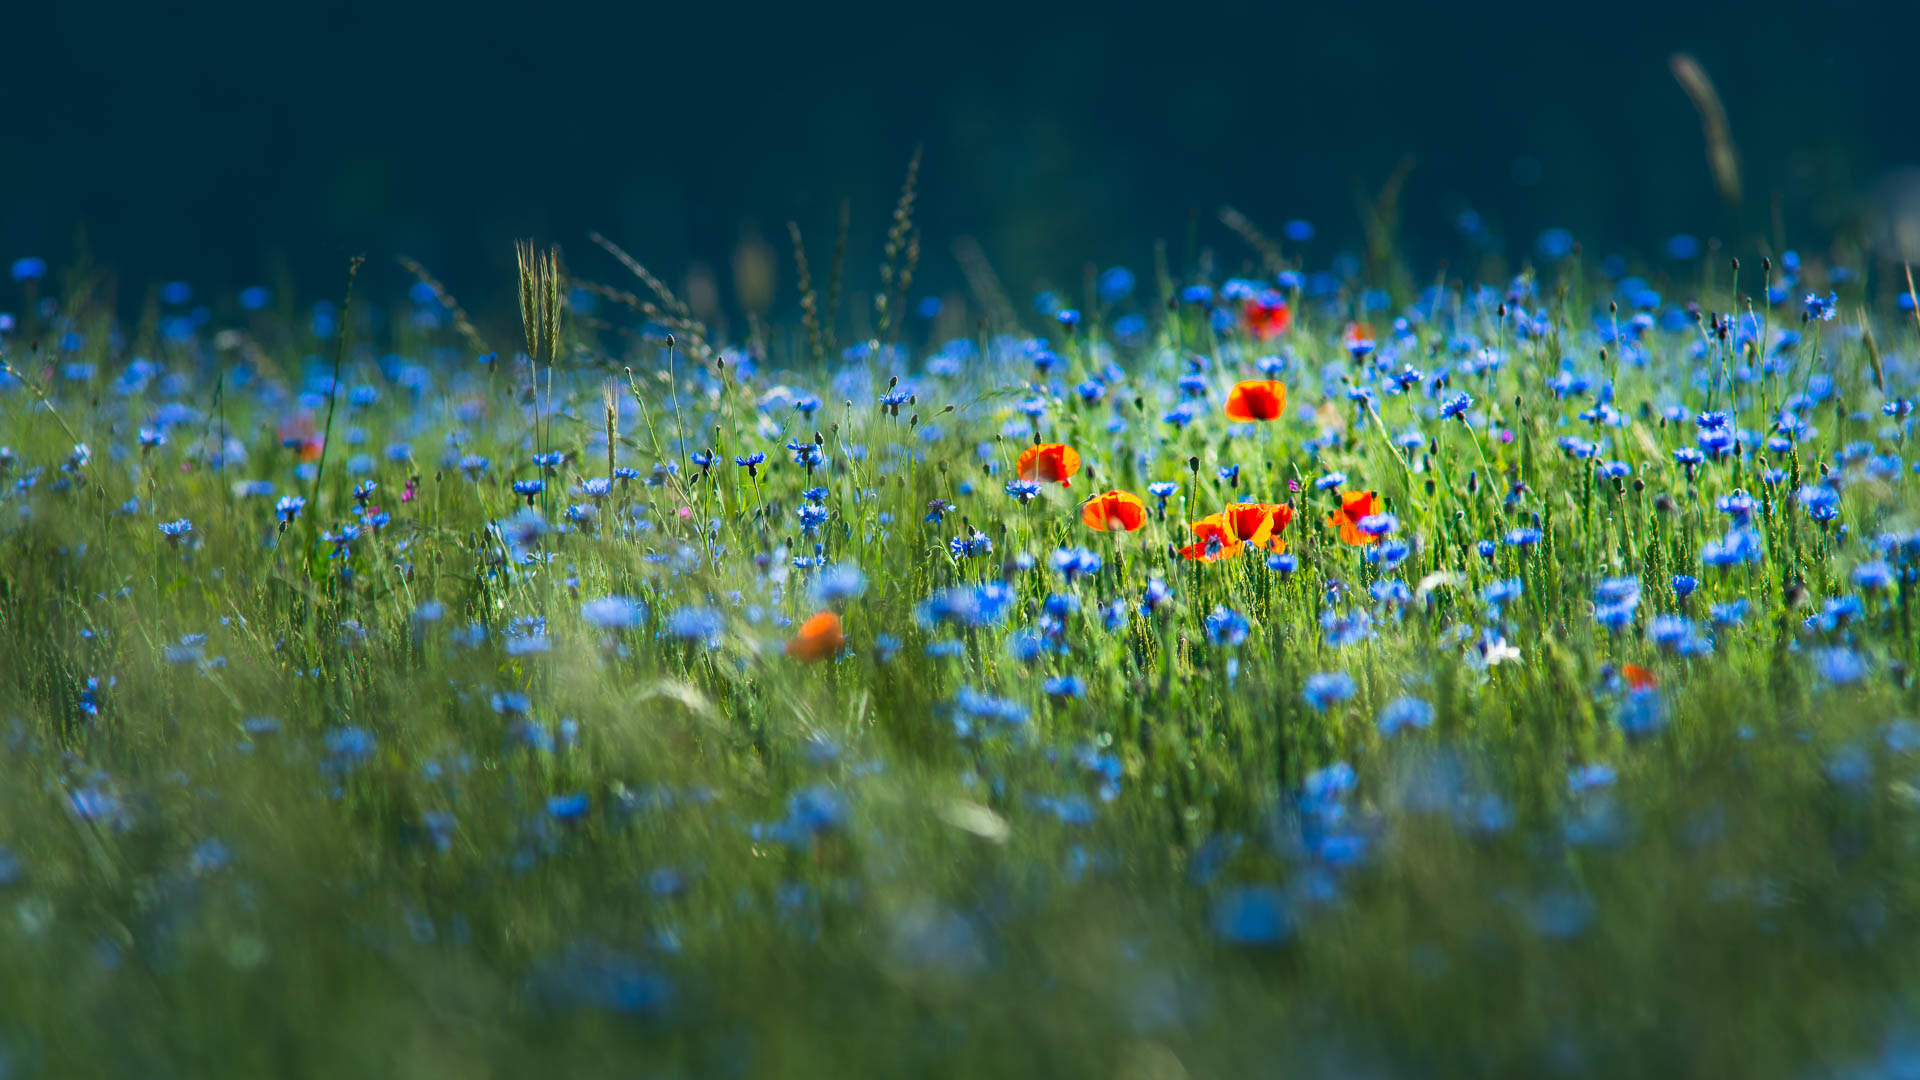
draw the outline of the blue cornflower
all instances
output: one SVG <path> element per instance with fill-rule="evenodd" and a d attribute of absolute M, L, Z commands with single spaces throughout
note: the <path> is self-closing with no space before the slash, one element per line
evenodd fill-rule
<path fill-rule="evenodd" d="M 787 443 L 787 448 L 793 455 L 793 463 L 804 466 L 810 474 L 824 464 L 824 456 L 819 446 L 810 441 L 796 441 Z"/>
<path fill-rule="evenodd" d="M 158 523 L 158 528 L 160 532 L 168 541 L 177 543 L 186 538 L 192 531 L 192 524 L 188 519 L 183 518 L 171 521 Z"/>
<path fill-rule="evenodd" d="M 1725 428 L 1701 430 L 1698 435 L 1696 441 L 1701 450 L 1710 457 L 1718 460 L 1733 449 L 1736 441 L 1734 432 Z"/>
<path fill-rule="evenodd" d="M 1733 528 L 1721 539 L 1709 542 L 1702 546 L 1701 559 L 1704 565 L 1720 567 L 1729 567 L 1737 564 L 1760 561 L 1763 555 L 1760 534 L 1753 528 L 1742 525 Z"/>
<path fill-rule="evenodd" d="M 1656 616 L 1648 626 L 1648 636 L 1661 648 L 1680 654 L 1688 654 L 1708 651 L 1709 645 L 1699 637 L 1692 620 L 1683 616 L 1669 614 Z"/>
<path fill-rule="evenodd" d="M 1434 720 L 1434 710 L 1431 704 L 1418 697 L 1406 696 L 1394 700 L 1384 707 L 1377 718 L 1376 725 L 1382 736 L 1390 737 L 1409 729 L 1425 730 L 1431 726 Z"/>
<path fill-rule="evenodd" d="M 1719 511 L 1728 515 L 1737 523 L 1744 524 L 1751 518 L 1756 508 L 1755 500 L 1745 490 L 1736 490 L 1729 494 L 1718 498 L 1715 503 Z"/>
<path fill-rule="evenodd" d="M 547 809 L 550 816 L 559 821 L 568 822 L 580 820 L 589 812 L 591 804 L 590 796 L 585 792 L 554 796 L 548 800 Z"/>
<path fill-rule="evenodd" d="M 1007 483 L 1005 487 L 1006 492 L 1020 501 L 1023 506 L 1029 504 L 1032 499 L 1040 495 L 1043 489 L 1039 482 L 1019 479 L 1015 479 Z"/>
<path fill-rule="evenodd" d="M 1685 574 L 1674 574 L 1671 579 L 1671 585 L 1677 597 L 1684 599 L 1692 594 L 1697 588 L 1699 583 L 1696 577 Z"/>
<path fill-rule="evenodd" d="M 1067 675 L 1048 678 L 1043 684 L 1043 690 L 1048 696 L 1058 698 L 1079 698 L 1085 696 L 1085 687 L 1083 681 L 1074 676 Z"/>
<path fill-rule="evenodd" d="M 1205 629 L 1208 640 L 1214 645 L 1237 646 L 1243 644 L 1248 637 L 1250 625 L 1247 619 L 1239 613 L 1223 606 L 1217 606 L 1204 618 Z"/>
<path fill-rule="evenodd" d="M 1808 293 L 1804 298 L 1805 316 L 1808 320 L 1833 321 L 1837 314 L 1837 294 L 1831 291 L 1824 299 L 1813 293 Z"/>
<path fill-rule="evenodd" d="M 1172 599 L 1172 590 L 1164 580 L 1157 578 L 1150 578 L 1143 592 L 1143 599 L 1140 611 L 1143 616 L 1152 616 Z"/>
<path fill-rule="evenodd" d="M 1006 640 L 1006 650 L 1010 658 L 1020 663 L 1031 663 L 1043 655 L 1049 647 L 1047 639 L 1039 632 L 1029 629 L 1015 631 Z"/>
<path fill-rule="evenodd" d="M 1162 416 L 1163 422 L 1171 425 L 1182 430 L 1198 416 L 1198 409 L 1192 401 L 1183 401 Z"/>
<path fill-rule="evenodd" d="M 1695 467 L 1704 463 L 1706 457 L 1700 450 L 1689 447 L 1680 447 L 1673 450 L 1673 460 L 1690 471 Z"/>
<path fill-rule="evenodd" d="M 1633 576 L 1621 576 L 1603 579 L 1595 586 L 1594 599 L 1596 606 L 1621 606 L 1630 610 L 1638 605 L 1641 592 L 1641 585 L 1639 579 Z"/>
<path fill-rule="evenodd" d="M 1802 485 L 1796 496 L 1812 520 L 1822 523 L 1830 522 L 1838 517 L 1840 509 L 1840 495 L 1833 487 L 1823 484 Z"/>
<path fill-rule="evenodd" d="M 764 452 L 756 451 L 746 455 L 736 456 L 734 460 L 737 466 L 745 468 L 751 478 L 757 475 L 758 467 L 766 462 L 767 456 Z"/>
<path fill-rule="evenodd" d="M 949 541 L 949 547 L 954 557 L 963 558 L 992 553 L 992 543 L 989 537 L 975 529 L 969 535 L 956 537 Z"/>
<path fill-rule="evenodd" d="M 1310 675 L 1303 684 L 1302 695 L 1307 704 L 1318 711 L 1324 711 L 1333 705 L 1348 700 L 1356 693 L 1357 687 L 1352 677 L 1344 672 L 1329 672 Z"/>
<path fill-rule="evenodd" d="M 1889 564 L 1880 559 L 1858 565 L 1851 573 L 1851 579 L 1855 585 L 1870 591 L 1878 591 L 1891 588 L 1894 583 L 1894 573 Z"/>
<path fill-rule="evenodd" d="M 1494 541 L 1483 539 L 1476 542 L 1476 552 L 1484 559 L 1490 561 L 1495 557 L 1497 546 Z"/>
<path fill-rule="evenodd" d="M 1519 548 L 1536 545 L 1542 540 L 1543 534 L 1540 529 L 1531 527 L 1519 527 L 1508 531 L 1502 539 L 1507 546 Z"/>
<path fill-rule="evenodd" d="M 1050 563 L 1053 569 L 1062 574 L 1069 583 L 1083 575 L 1097 572 L 1102 567 L 1102 559 L 1097 553 L 1085 548 L 1061 548 L 1054 551 L 1050 557 Z"/>
<path fill-rule="evenodd" d="M 1602 763 L 1592 763 L 1571 770 L 1568 776 L 1570 789 L 1574 794 L 1611 786 L 1616 782 L 1617 775 L 1612 766 Z"/>
<path fill-rule="evenodd" d="M 1337 761 L 1308 773 L 1302 780 L 1301 800 L 1305 808 L 1324 816 L 1339 804 L 1357 785 L 1357 774 L 1352 765 L 1344 761 Z"/>
<path fill-rule="evenodd" d="M 815 578 L 810 588 L 811 595 L 815 603 L 821 606 L 843 603 L 857 598 L 864 593 L 867 584 L 865 576 L 857 566 L 845 563 L 835 563 L 822 570 Z"/>
<path fill-rule="evenodd" d="M 629 597 L 618 595 L 610 595 L 583 602 L 580 610 L 583 621 L 604 630 L 629 630 L 635 628 L 645 620 L 648 608 L 645 604 Z"/>
<path fill-rule="evenodd" d="M 1716 626 L 1734 626 L 1743 622 L 1749 607 L 1749 601 L 1745 598 L 1739 598 L 1732 601 L 1714 605 L 1710 609 L 1710 618 Z"/>
<path fill-rule="evenodd" d="M 1013 601 L 1013 591 L 1003 583 L 994 582 L 972 587 L 956 586 L 938 590 L 916 607 L 915 616 L 921 626 L 931 628 L 943 623 L 972 628 L 994 624 L 1004 618 Z"/>
<path fill-rule="evenodd" d="M 718 610 L 705 606 L 690 606 L 681 608 L 669 614 L 665 621 L 665 629 L 668 635 L 681 640 L 699 642 L 711 647 L 718 644 L 726 627 L 725 616 Z"/>
<path fill-rule="evenodd" d="M 1665 703 L 1658 690 L 1649 688 L 1629 691 L 1619 704 L 1615 719 L 1617 724 L 1625 735 L 1635 738 L 1656 734 L 1666 726 L 1667 718 Z"/>
<path fill-rule="evenodd" d="M 808 536 L 814 536 L 821 525 L 825 524 L 830 516 L 830 511 L 824 506 L 812 503 L 806 503 L 799 507 L 797 512 L 804 534 Z"/>
<path fill-rule="evenodd" d="M 1445 400 L 1441 406 L 1440 414 L 1442 420 L 1446 420 L 1459 418 L 1464 419 L 1465 414 L 1473 404 L 1473 398 L 1467 393 L 1462 391 Z"/>
<path fill-rule="evenodd" d="M 336 771 L 343 771 L 371 760 L 376 748 L 376 739 L 368 729 L 355 726 L 344 726 L 331 729 L 323 735 L 323 745 L 327 758 L 327 766 Z"/>
<path fill-rule="evenodd" d="M 47 274 L 47 263 L 43 258 L 29 256 L 17 259 L 12 265 L 11 272 L 13 280 L 20 282 L 41 279 Z"/>
<path fill-rule="evenodd" d="M 1381 579 L 1374 582 L 1369 588 L 1369 593 L 1377 603 L 1403 606 L 1412 602 L 1413 594 L 1408 585 L 1400 579 Z"/>
<path fill-rule="evenodd" d="M 1523 594 L 1523 581 L 1518 577 L 1501 580 L 1496 580 L 1488 584 L 1482 591 L 1482 600 L 1497 612 L 1506 604 L 1520 598 Z"/>
<path fill-rule="evenodd" d="M 1369 640 L 1376 636 L 1371 615 L 1366 609 L 1357 607 L 1343 613 L 1329 609 L 1321 615 L 1319 620 L 1325 640 L 1331 647 L 1342 648 Z"/>
<path fill-rule="evenodd" d="M 1233 888 L 1214 901 L 1208 918 L 1215 936 L 1227 945 L 1245 947 L 1278 945 L 1292 936 L 1293 920 L 1287 895 L 1274 885 L 1247 885 Z"/>
<path fill-rule="evenodd" d="M 304 510 L 306 506 L 306 499 L 298 495 L 288 495 L 280 498 L 275 505 L 275 515 L 282 524 L 291 524 Z"/>
<path fill-rule="evenodd" d="M 1397 517 L 1390 513 L 1381 512 L 1369 515 L 1361 519 L 1355 526 L 1362 532 L 1375 537 L 1384 536 L 1395 531 L 1399 524 Z"/>
<path fill-rule="evenodd" d="M 1342 487 L 1347 484 L 1348 476 L 1343 472 L 1336 471 L 1328 473 L 1314 481 L 1315 490 L 1326 491 Z"/>
<path fill-rule="evenodd" d="M 1855 650 L 1845 647 L 1831 647 L 1818 650 L 1813 658 L 1814 669 L 1821 679 L 1832 685 L 1847 685 L 1864 679 L 1868 673 L 1866 663 Z"/>

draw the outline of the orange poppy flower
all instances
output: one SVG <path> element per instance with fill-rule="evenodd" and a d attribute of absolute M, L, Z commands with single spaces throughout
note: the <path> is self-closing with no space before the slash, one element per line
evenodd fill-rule
<path fill-rule="evenodd" d="M 786 643 L 786 655 L 808 662 L 815 662 L 829 659 L 841 650 L 846 641 L 840 618 L 832 611 L 822 611 L 806 619 L 799 627 L 794 637 Z"/>
<path fill-rule="evenodd" d="M 1091 497 L 1082 507 L 1083 524 L 1100 531 L 1134 531 L 1145 525 L 1146 509 L 1141 499 L 1127 492 L 1115 490 Z"/>
<path fill-rule="evenodd" d="M 1209 562 L 1239 555 L 1245 546 L 1235 532 L 1231 520 L 1227 514 L 1221 513 L 1207 516 L 1191 524 L 1190 528 L 1196 537 L 1196 542 L 1180 549 L 1180 555 L 1187 560 Z"/>
<path fill-rule="evenodd" d="M 1230 392 L 1225 405 L 1225 416 L 1238 421 L 1268 421 L 1280 418 L 1284 413 L 1287 400 L 1286 388 L 1278 380 L 1250 380 L 1237 383 Z"/>
<path fill-rule="evenodd" d="M 1376 512 L 1376 502 L 1374 494 L 1369 491 L 1342 492 L 1341 508 L 1329 516 L 1328 523 L 1339 530 L 1341 540 L 1349 545 L 1362 546 L 1377 543 L 1378 538 L 1359 529 L 1358 523 Z"/>
<path fill-rule="evenodd" d="M 1234 535 L 1243 542 L 1278 552 L 1284 551 L 1286 545 L 1280 535 L 1293 518 L 1293 508 L 1287 504 L 1243 503 L 1231 504 L 1223 513 Z"/>
<path fill-rule="evenodd" d="M 1242 311 L 1244 323 L 1248 332 L 1258 341 L 1266 342 L 1283 333 L 1291 326 L 1292 313 L 1287 303 L 1276 294 L 1266 294 L 1265 298 L 1258 296 L 1245 300 Z"/>
<path fill-rule="evenodd" d="M 1023 451 L 1016 463 L 1016 473 L 1020 479 L 1033 481 L 1058 482 L 1064 487 L 1069 487 L 1071 477 L 1081 469 L 1081 457 L 1074 449 L 1063 443 L 1048 443 L 1030 447 Z"/>
<path fill-rule="evenodd" d="M 1622 674 L 1628 687 L 1635 691 L 1650 689 L 1656 686 L 1658 682 L 1657 678 L 1651 670 L 1635 664 L 1627 663 L 1622 666 Z"/>

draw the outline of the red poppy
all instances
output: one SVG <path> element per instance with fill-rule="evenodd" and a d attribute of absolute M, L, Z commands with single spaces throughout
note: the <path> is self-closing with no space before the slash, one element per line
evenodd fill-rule
<path fill-rule="evenodd" d="M 1132 532 L 1142 527 L 1146 519 L 1146 508 L 1141 499 L 1129 493 L 1116 490 L 1092 497 L 1082 506 L 1082 522 L 1095 530 Z"/>
<path fill-rule="evenodd" d="M 1210 515 L 1189 525 L 1196 538 L 1196 542 L 1180 549 L 1180 555 L 1187 560 L 1209 562 L 1239 555 L 1245 546 L 1233 529 L 1231 521 L 1227 515 L 1223 513 Z"/>
<path fill-rule="evenodd" d="M 1242 314 L 1247 331 L 1257 340 L 1263 342 L 1269 341 L 1283 333 L 1291 326 L 1292 313 L 1285 300 L 1276 293 L 1268 292 L 1244 301 Z"/>
<path fill-rule="evenodd" d="M 1027 448 L 1016 461 L 1016 473 L 1020 479 L 1033 481 L 1058 482 L 1064 487 L 1070 487 L 1070 478 L 1080 470 L 1081 458 L 1077 451 L 1063 443 L 1046 443 Z"/>
<path fill-rule="evenodd" d="M 1277 552 L 1285 551 L 1285 544 L 1280 535 L 1291 521 L 1294 511 L 1290 505 L 1261 503 L 1234 503 L 1223 512 L 1232 532 L 1240 541 Z"/>
<path fill-rule="evenodd" d="M 1636 691 L 1650 689 L 1657 686 L 1658 680 L 1654 673 L 1646 668 L 1635 664 L 1627 663 L 1622 666 L 1622 674 L 1628 687 Z"/>
<path fill-rule="evenodd" d="M 1286 388 L 1278 380 L 1249 380 L 1239 382 L 1231 389 L 1225 405 L 1225 416 L 1236 421 L 1268 421 L 1280 418 L 1284 413 L 1287 400 Z"/>
<path fill-rule="evenodd" d="M 1376 543 L 1379 538 L 1361 530 L 1358 526 L 1360 521 L 1376 513 L 1376 501 L 1374 493 L 1367 491 L 1343 492 L 1340 509 L 1329 516 L 1328 523 L 1339 530 L 1341 540 L 1349 545 L 1362 546 Z"/>
<path fill-rule="evenodd" d="M 844 647 L 846 640 L 840 618 L 832 611 L 822 611 L 806 619 L 799 627 L 794 637 L 786 643 L 786 655 L 807 662 L 816 662 L 831 658 Z"/>

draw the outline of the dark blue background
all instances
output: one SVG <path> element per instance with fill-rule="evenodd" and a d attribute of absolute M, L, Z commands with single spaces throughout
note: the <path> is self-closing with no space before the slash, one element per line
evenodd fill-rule
<path fill-rule="evenodd" d="M 54 3 L 11 13 L 0 85 L 8 112 L 0 168 L 0 254 L 69 257 L 79 242 L 130 283 L 182 278 L 225 287 L 287 274 L 304 288 L 335 290 L 347 254 L 416 254 L 463 292 L 484 296 L 507 285 L 513 236 L 558 240 L 585 263 L 584 229 L 598 226 L 673 277 L 698 257 L 722 266 L 744 230 L 758 229 L 785 252 L 785 220 L 797 217 L 824 248 L 841 196 L 853 199 L 862 266 L 870 263 L 909 149 L 926 144 L 922 206 L 930 275 L 952 277 L 947 243 L 958 232 L 978 235 L 1019 293 L 1043 278 L 1076 282 L 1086 260 L 1144 263 L 1152 238 L 1184 238 L 1190 216 L 1229 200 L 1272 228 L 1294 215 L 1315 219 L 1329 243 L 1357 233 L 1356 202 L 1410 153 L 1406 231 L 1416 249 L 1440 252 L 1459 208 L 1477 208 L 1518 246 L 1548 223 L 1612 245 L 1651 246 L 1673 231 L 1769 233 L 1776 194 L 1793 243 L 1844 225 L 1854 197 L 1883 167 L 1919 161 L 1913 4 L 1436 4 L 1426 3 L 1112 5 L 1093 7 L 545 4 L 208 3 L 180 5 Z M 1704 164 L 1697 118 L 1665 66 L 1674 49 L 1693 51 L 1720 86 L 1745 163 L 1748 203 L 1740 220 L 1719 206 Z"/>

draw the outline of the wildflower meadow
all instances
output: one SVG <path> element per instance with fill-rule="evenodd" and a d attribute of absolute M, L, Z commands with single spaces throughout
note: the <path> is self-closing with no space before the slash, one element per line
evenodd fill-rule
<path fill-rule="evenodd" d="M 1647 256 L 1593 252 L 1557 229 L 1507 255 L 1468 236 L 1447 269 L 1319 246 L 1304 221 L 1268 233 L 1235 212 L 1183 254 L 1164 248 L 1037 293 L 1001 282 L 979 246 L 961 246 L 950 293 L 929 292 L 910 179 L 878 260 L 793 233 L 784 288 L 768 317 L 707 319 L 613 239 L 519 249 L 518 310 L 470 311 L 422 265 L 374 254 L 326 301 L 261 287 L 213 296 L 184 281 L 136 293 L 93 270 L 19 258 L 0 301 L 0 1077 L 422 1076 L 1908 1076 L 1920 1066 L 1920 733 L 1914 706 L 1920 324 L 1908 275 L 1844 246 L 1783 250 L 1682 238 Z"/>

